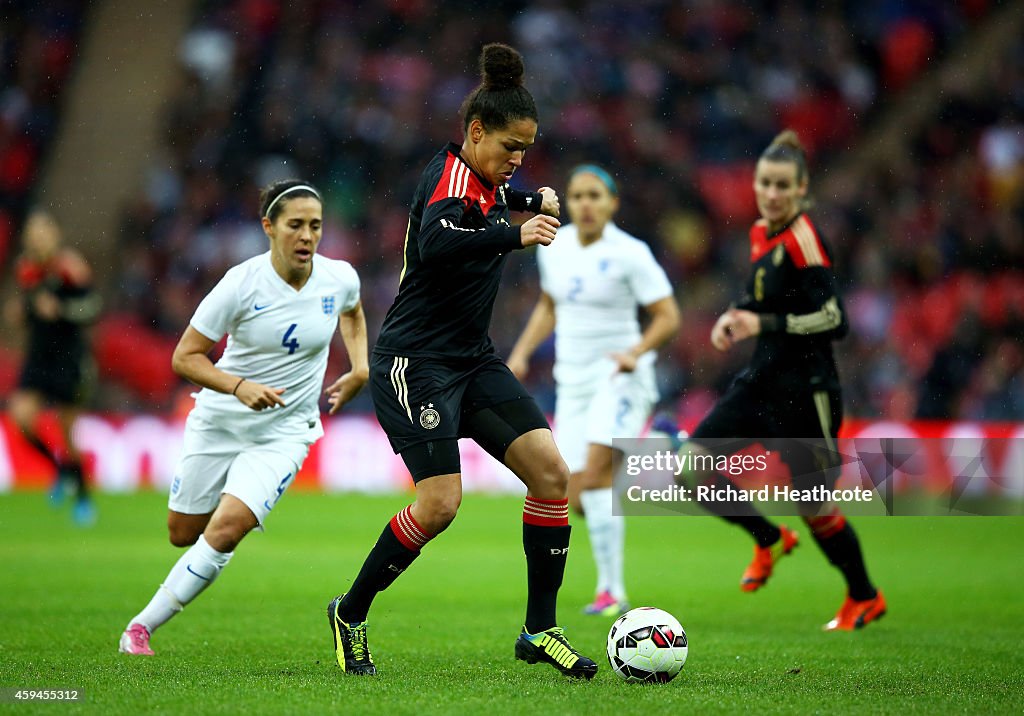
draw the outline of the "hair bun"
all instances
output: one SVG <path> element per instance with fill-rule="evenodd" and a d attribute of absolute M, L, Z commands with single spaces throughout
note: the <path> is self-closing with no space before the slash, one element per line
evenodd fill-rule
<path fill-rule="evenodd" d="M 479 61 L 483 89 L 489 91 L 504 90 L 522 86 L 525 69 L 522 57 L 518 51 L 508 45 L 500 43 L 490 43 L 483 47 Z"/>
<path fill-rule="evenodd" d="M 805 151 L 796 132 L 791 129 L 785 129 L 777 135 L 772 141 L 770 146 L 774 147 L 777 146 L 787 147 L 795 150 L 801 152 Z"/>

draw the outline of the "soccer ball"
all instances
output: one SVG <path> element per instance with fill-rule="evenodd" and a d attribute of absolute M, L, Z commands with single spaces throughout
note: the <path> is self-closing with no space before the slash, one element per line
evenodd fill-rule
<path fill-rule="evenodd" d="M 607 655 L 614 673 L 627 682 L 669 682 L 680 672 L 686 660 L 688 652 L 687 637 L 683 628 L 675 617 L 663 610 L 651 607 L 641 607 L 630 610 L 615 621 L 610 630 L 607 641 Z"/>

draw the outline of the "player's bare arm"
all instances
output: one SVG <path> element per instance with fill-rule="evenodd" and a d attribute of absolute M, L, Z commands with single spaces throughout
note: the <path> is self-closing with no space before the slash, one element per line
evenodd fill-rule
<path fill-rule="evenodd" d="M 339 331 L 348 353 L 351 369 L 339 378 L 326 389 L 330 406 L 329 414 L 333 415 L 359 393 L 369 379 L 367 330 L 364 312 L 360 301 L 352 310 L 339 315 Z"/>
<path fill-rule="evenodd" d="M 680 323 L 680 312 L 674 296 L 668 296 L 644 307 L 644 311 L 648 314 L 650 321 L 643 333 L 639 342 L 628 351 L 621 353 L 614 353 L 610 356 L 617 362 L 619 372 L 632 372 L 636 367 L 639 357 L 652 350 L 657 350 L 668 342 L 677 333 Z"/>
<path fill-rule="evenodd" d="M 175 349 L 172 358 L 172 368 L 176 374 L 197 385 L 226 394 L 231 394 L 248 407 L 257 411 L 277 405 L 284 407 L 285 403 L 280 396 L 285 392 L 285 388 L 275 388 L 246 380 L 244 376 L 235 376 L 216 367 L 208 355 L 217 342 L 202 334 L 190 325 L 186 329 Z"/>
<path fill-rule="evenodd" d="M 540 344 L 550 336 L 554 330 L 556 321 L 554 302 L 550 295 L 545 292 L 541 292 L 539 299 L 522 334 L 517 341 L 507 361 L 508 367 L 518 379 L 522 380 L 528 374 L 530 358 Z"/>

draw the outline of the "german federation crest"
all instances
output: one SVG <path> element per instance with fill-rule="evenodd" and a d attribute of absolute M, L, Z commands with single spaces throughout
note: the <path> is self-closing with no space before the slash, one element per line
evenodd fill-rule
<path fill-rule="evenodd" d="M 335 301 L 336 297 L 333 295 L 328 296 L 322 296 L 322 307 L 324 314 L 329 316 L 334 314 L 335 308 Z"/>
<path fill-rule="evenodd" d="M 432 402 L 426 406 L 421 406 L 421 411 L 419 419 L 420 425 L 425 429 L 430 430 L 436 428 L 440 422 L 440 415 L 433 407 Z"/>

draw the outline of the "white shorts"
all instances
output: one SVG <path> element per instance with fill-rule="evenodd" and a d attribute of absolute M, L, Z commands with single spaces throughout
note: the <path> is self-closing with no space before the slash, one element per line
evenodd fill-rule
<path fill-rule="evenodd" d="M 296 440 L 247 440 L 231 432 L 219 428 L 191 414 L 186 421 L 183 452 L 176 467 L 169 495 L 168 506 L 170 510 L 186 514 L 209 514 L 216 509 L 222 493 L 230 494 L 243 502 L 254 513 L 261 529 L 265 519 L 297 474 L 308 453 L 309 443 Z"/>
<path fill-rule="evenodd" d="M 571 390 L 558 388 L 555 415 L 555 436 L 558 447 L 571 472 L 578 473 L 584 470 L 589 444 L 612 446 L 613 438 L 636 438 L 641 435 L 655 403 L 651 390 L 636 374 L 616 373 L 601 381 L 585 386 L 572 386 Z"/>

